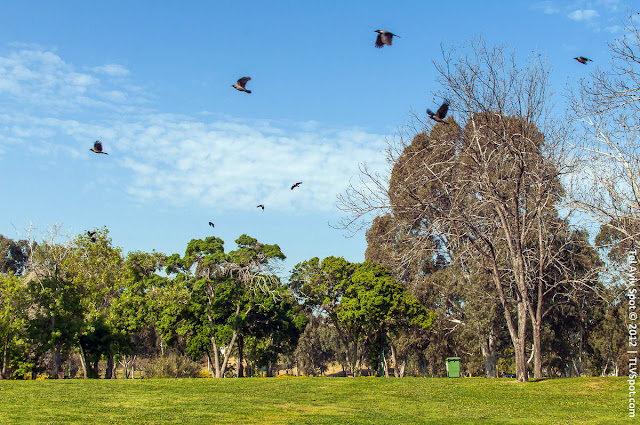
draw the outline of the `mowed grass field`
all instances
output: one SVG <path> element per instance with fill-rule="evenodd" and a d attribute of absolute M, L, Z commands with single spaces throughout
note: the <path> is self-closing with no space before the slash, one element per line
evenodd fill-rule
<path fill-rule="evenodd" d="M 290 378 L 199 379 L 77 380 L 0 381 L 0 424 L 298 424 L 571 424 L 615 424 L 640 423 L 640 418 L 628 418 L 627 407 L 628 399 L 627 384 L 624 378 L 590 378 L 544 379 L 524 384 L 508 379 L 451 379 L 413 378 L 393 379 L 375 378 Z"/>

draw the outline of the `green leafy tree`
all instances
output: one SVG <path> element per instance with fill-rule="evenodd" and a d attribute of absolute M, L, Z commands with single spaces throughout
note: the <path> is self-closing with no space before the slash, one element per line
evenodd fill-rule
<path fill-rule="evenodd" d="M 628 340 L 627 319 L 624 304 L 620 302 L 620 298 L 610 297 L 614 301 L 609 303 L 602 309 L 593 316 L 593 325 L 589 330 L 587 334 L 587 349 L 591 361 L 589 367 L 592 373 L 605 376 L 609 373 L 619 376 L 621 370 L 628 366 L 628 359 L 627 348 Z"/>
<path fill-rule="evenodd" d="M 155 345 L 155 337 L 150 344 L 148 336 L 155 336 L 158 307 L 161 303 L 162 294 L 167 286 L 167 278 L 156 273 L 165 267 L 166 255 L 156 252 L 148 253 L 139 251 L 129 252 L 125 261 L 125 276 L 124 285 L 112 301 L 109 311 L 109 320 L 113 329 L 116 359 L 123 367 L 125 372 L 125 377 L 133 377 L 136 357 L 140 354 L 152 355 Z"/>
<path fill-rule="evenodd" d="M 276 296 L 264 293 L 255 293 L 252 301 L 255 305 L 246 320 L 246 324 L 238 337 L 238 342 L 242 339 L 249 352 L 250 359 L 257 367 L 266 367 L 268 377 L 274 374 L 273 367 L 277 365 L 279 357 L 293 354 L 299 339 L 307 324 L 308 319 L 287 288 L 281 287 Z M 242 376 L 240 370 L 242 357 L 240 347 L 238 343 L 238 376 Z"/>
<path fill-rule="evenodd" d="M 296 363 L 300 369 L 302 369 L 306 375 L 311 375 L 324 374 L 328 368 L 329 363 L 337 357 L 336 346 L 339 342 L 334 328 L 324 322 L 322 318 L 318 317 L 312 315 L 309 321 L 299 339 L 295 352 Z"/>
<path fill-rule="evenodd" d="M 358 353 L 359 334 L 358 329 L 349 329 L 348 325 L 343 323 L 338 316 L 338 310 L 352 271 L 350 263 L 340 257 L 328 257 L 320 262 L 319 258 L 315 257 L 311 259 L 297 264 L 292 271 L 290 278 L 290 286 L 294 294 L 305 309 L 313 314 L 325 316 L 336 331 L 342 343 L 346 349 L 346 360 L 350 373 L 354 373 L 359 360 Z"/>
<path fill-rule="evenodd" d="M 29 257 L 29 251 L 28 242 L 25 240 L 15 241 L 0 234 L 0 273 L 10 273 L 16 275 L 21 275 L 27 266 L 27 262 Z"/>
<path fill-rule="evenodd" d="M 272 262 L 286 258 L 277 245 L 263 244 L 245 234 L 236 239 L 238 249 L 226 254 L 224 250 L 224 243 L 220 238 L 210 237 L 203 240 L 192 240 L 188 245 L 183 259 L 176 255 L 169 257 L 167 271 L 176 275 L 173 287 L 178 291 L 183 291 L 188 302 L 174 317 L 181 317 L 175 331 L 188 337 L 188 349 L 191 355 L 206 354 L 215 370 L 215 377 L 222 378 L 225 374 L 230 356 L 238 338 L 247 322 L 247 317 L 256 307 L 254 295 L 260 293 L 268 293 L 276 297 L 277 278 L 271 272 Z"/>
<path fill-rule="evenodd" d="M 431 324 L 432 317 L 419 303 L 392 275 L 385 267 L 370 263 L 352 264 L 341 258 L 329 257 L 320 262 L 318 257 L 296 265 L 290 278 L 292 290 L 308 309 L 324 314 L 336 329 L 347 350 L 347 361 L 351 373 L 355 374 L 360 370 L 367 353 L 389 344 L 390 336 L 407 327 L 415 325 L 427 327 Z M 391 348 L 393 353 L 395 348 L 392 343 Z"/>
<path fill-rule="evenodd" d="M 82 309 L 85 313 L 84 322 L 84 327 L 78 340 L 84 375 L 88 377 L 87 365 L 89 361 L 93 364 L 91 376 L 97 377 L 99 360 L 104 356 L 107 360 L 105 378 L 109 379 L 113 377 L 114 357 L 118 337 L 115 332 L 109 311 L 113 300 L 122 289 L 124 284 L 125 276 L 124 260 L 120 248 L 113 247 L 107 228 L 97 229 L 92 238 L 85 234 L 78 235 L 73 242 L 71 252 L 63 264 L 65 274 L 75 287 L 81 297 Z"/>
<path fill-rule="evenodd" d="M 410 292 L 418 298 L 423 306 L 438 313 L 433 326 L 427 329 L 415 328 L 399 334 L 397 347 L 404 367 L 407 357 L 413 355 L 418 363 L 429 363 L 432 375 L 444 370 L 444 355 L 467 357 L 466 353 L 480 351 L 483 357 L 486 377 L 496 377 L 496 348 L 502 334 L 498 298 L 488 273 L 484 272 L 477 256 L 458 257 L 458 262 L 452 264 L 449 259 L 455 256 L 447 242 L 426 232 L 419 226 L 403 225 L 389 213 L 375 218 L 366 234 L 367 241 L 366 260 L 388 267 Z M 394 168 L 390 190 L 395 190 L 396 185 L 404 183 L 407 176 L 403 167 Z M 413 141 L 425 139 L 420 134 Z M 474 346 L 470 341 L 478 341 L 480 346 Z M 464 364 L 469 365 L 469 361 L 465 359 Z M 406 149 L 412 149 L 413 144 Z"/>
<path fill-rule="evenodd" d="M 30 313 L 27 325 L 27 340 L 30 348 L 25 362 L 32 365 L 32 377 L 41 371 L 46 370 L 47 366 L 44 362 L 45 354 L 50 350 L 53 358 L 50 375 L 62 379 L 62 359 L 67 356 L 74 345 L 83 326 L 84 310 L 81 303 L 82 297 L 80 293 L 67 276 L 64 263 L 72 254 L 71 242 L 59 243 L 60 226 L 54 226 L 49 230 L 48 239 L 38 244 L 33 243 L 28 264 L 28 272 L 24 274 L 30 307 Z"/>
<path fill-rule="evenodd" d="M 395 341 L 403 331 L 413 328 L 420 328 L 425 329 L 431 326 L 434 318 L 433 314 L 428 312 L 385 267 L 366 262 L 356 265 L 338 312 L 338 318 L 347 323 L 353 321 L 360 322 L 364 331 L 364 341 L 371 354 L 377 353 L 375 349 L 389 345 L 395 377 L 400 377 L 397 351 Z M 378 353 L 369 358 L 380 358 Z"/>
<path fill-rule="evenodd" d="M 39 363 L 44 353 L 51 350 L 54 358 L 53 370 L 50 375 L 59 378 L 63 378 L 61 365 L 64 358 L 68 356 L 75 345 L 84 326 L 84 316 L 86 312 L 83 308 L 81 295 L 74 284 L 63 279 L 46 278 L 39 280 L 30 280 L 27 285 L 30 301 L 32 305 L 27 328 L 28 339 L 32 346 L 32 354 L 31 359 L 35 370 L 39 369 Z"/>
<path fill-rule="evenodd" d="M 28 301 L 26 288 L 22 281 L 17 276 L 11 275 L 0 275 L 0 379 L 6 379 L 10 377 L 12 369 L 15 371 L 19 367 L 15 367 L 22 361 L 21 356 L 24 356 L 24 346 L 25 344 Z"/>

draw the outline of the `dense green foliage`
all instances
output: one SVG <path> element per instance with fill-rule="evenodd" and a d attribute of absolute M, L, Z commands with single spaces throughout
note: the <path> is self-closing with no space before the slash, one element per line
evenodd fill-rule
<path fill-rule="evenodd" d="M 3 378 L 48 377 L 97 377 L 176 376 L 198 376 L 205 367 L 213 377 L 275 375 L 283 368 L 293 373 L 311 375 L 444 376 L 444 359 L 449 356 L 461 357 L 463 375 L 495 377 L 514 373 L 514 358 L 496 296 L 485 270 L 469 261 L 462 267 L 450 261 L 436 238 L 428 243 L 440 255 L 426 255 L 399 269 L 392 254 L 402 253 L 416 235 L 401 231 L 393 241 L 385 237 L 393 223 L 387 216 L 377 220 L 367 234 L 367 258 L 378 262 L 351 263 L 339 257 L 315 258 L 297 264 L 284 282 L 271 271 L 273 262 L 285 258 L 278 245 L 263 244 L 245 234 L 236 240 L 237 249 L 225 253 L 223 240 L 213 237 L 189 242 L 184 255 L 135 252 L 123 256 L 120 249 L 114 247 L 106 229 L 97 230 L 95 241 L 83 234 L 66 244 L 36 243 L 22 275 L 0 274 L 0 370 Z M 626 373 L 622 308 L 614 289 L 584 287 L 582 292 L 550 294 L 556 299 L 542 329 L 542 365 L 545 376 L 573 376 L 584 373 L 595 375 Z M 578 274 L 596 266 L 597 254 L 588 245 L 586 233 L 566 233 L 569 242 L 558 248 L 569 268 Z"/>

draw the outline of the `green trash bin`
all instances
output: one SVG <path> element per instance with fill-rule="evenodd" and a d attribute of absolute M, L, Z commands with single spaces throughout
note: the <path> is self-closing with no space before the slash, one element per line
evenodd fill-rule
<path fill-rule="evenodd" d="M 446 366 L 447 376 L 450 377 L 456 378 L 460 377 L 460 357 L 447 357 L 446 360 Z"/>

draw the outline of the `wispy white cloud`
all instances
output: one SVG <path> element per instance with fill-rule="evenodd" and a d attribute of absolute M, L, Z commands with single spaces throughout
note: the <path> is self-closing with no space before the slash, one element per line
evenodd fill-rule
<path fill-rule="evenodd" d="M 599 16 L 598 12 L 592 9 L 587 9 L 585 10 L 579 9 L 573 11 L 567 15 L 571 19 L 577 21 L 588 21 L 593 19 Z"/>
<path fill-rule="evenodd" d="M 613 34 L 617 34 L 618 33 L 622 30 L 622 26 L 620 25 L 613 25 L 605 27 L 605 30 Z"/>
<path fill-rule="evenodd" d="M 129 70 L 123 66 L 119 64 L 107 64 L 105 65 L 99 66 L 92 68 L 93 71 L 100 74 L 106 74 L 106 75 L 119 77 L 126 76 L 130 74 Z"/>
<path fill-rule="evenodd" d="M 606 31 L 613 33 L 618 32 L 619 28 L 616 27 L 624 17 L 624 11 L 628 9 L 633 10 L 633 3 L 628 0 L 576 0 L 569 2 L 554 0 L 544 0 L 532 4 L 531 8 L 546 14 L 559 14 L 571 20 L 585 24 L 587 28 L 595 32 Z"/>
<path fill-rule="evenodd" d="M 0 101 L 0 154 L 5 146 L 19 144 L 32 147 L 36 154 L 46 144 L 46 155 L 62 160 L 89 161 L 94 159 L 88 150 L 94 139 L 101 139 L 118 184 L 136 202 L 178 205 L 198 205 L 222 210 L 255 209 L 256 204 L 264 204 L 275 210 L 330 210 L 334 207 L 337 193 L 343 191 L 358 170 L 358 163 L 367 161 L 374 169 L 384 169 L 385 136 L 357 128 L 328 128 L 317 121 L 298 123 L 229 118 L 221 119 L 211 115 L 190 116 L 143 109 L 135 99 L 138 95 L 127 75 L 121 74 L 122 81 L 106 83 L 98 74 L 81 72 L 51 51 L 22 51 L 0 55 L 0 81 L 8 81 L 4 88 L 0 85 L 0 94 L 11 94 Z M 86 118 L 74 112 L 87 106 L 95 112 Z M 128 114 L 100 114 L 104 111 L 119 110 L 128 107 Z M 291 191 L 289 186 L 298 181 L 303 181 L 302 188 Z M 51 111 L 51 105 L 63 106 L 62 110 Z"/>
<path fill-rule="evenodd" d="M 12 50 L 4 54 L 0 53 L 0 101 L 0 105 L 10 103 L 25 108 L 36 108 L 48 110 L 50 114 L 84 110 L 88 108 L 111 109 L 123 107 L 122 103 L 126 101 L 132 105 L 141 104 L 147 101 L 143 93 L 133 87 L 127 89 L 136 95 L 129 96 L 113 88 L 111 82 L 102 79 L 102 75 L 113 76 L 121 76 L 126 75 L 127 70 L 119 65 L 106 65 L 94 68 L 88 72 L 82 72 L 76 67 L 66 62 L 53 51 L 29 46 Z"/>

